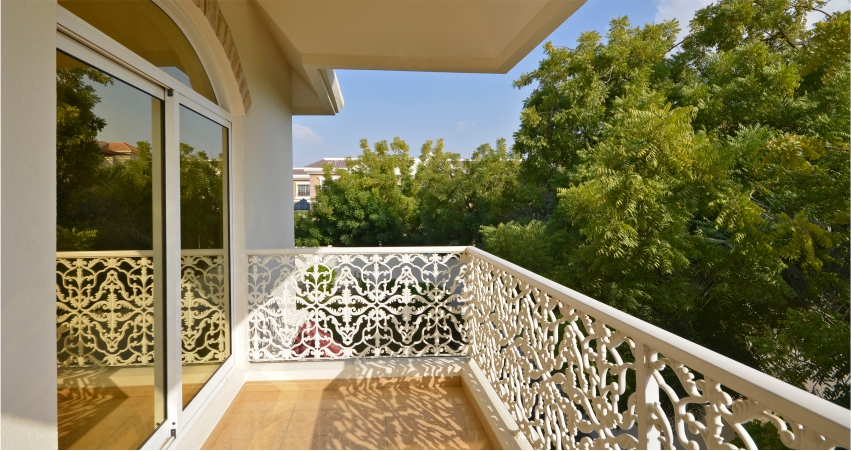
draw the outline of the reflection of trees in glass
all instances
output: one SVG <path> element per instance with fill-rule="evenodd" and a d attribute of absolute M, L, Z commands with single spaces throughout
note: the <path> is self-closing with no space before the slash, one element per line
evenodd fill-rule
<path fill-rule="evenodd" d="M 84 193 L 86 201 L 83 205 L 86 221 L 89 227 L 98 231 L 97 249 L 153 249 L 152 161 L 151 144 L 141 140 L 137 145 L 138 157 L 111 166 L 104 164 L 99 167 L 97 183 Z"/>
<path fill-rule="evenodd" d="M 89 80 L 106 85 L 112 83 L 111 78 L 99 71 L 89 68 L 59 68 L 56 73 L 57 105 L 57 157 L 56 161 L 57 191 L 57 245 L 59 250 L 76 249 L 89 249 L 94 243 L 96 232 L 92 230 L 78 230 L 75 226 L 80 221 L 75 220 L 79 209 L 75 202 L 76 192 L 92 185 L 96 179 L 95 175 L 103 161 L 96 138 L 98 132 L 105 128 L 106 122 L 94 114 L 93 109 L 100 100 L 92 86 L 85 82 Z"/>
<path fill-rule="evenodd" d="M 193 147 L 185 143 L 180 143 L 180 155 L 181 217 L 181 247 L 185 249 L 217 249 L 223 247 L 223 209 L 222 162 L 221 155 L 211 160 L 203 150 L 196 152 Z"/>
<path fill-rule="evenodd" d="M 96 138 L 99 132 L 107 125 L 105 120 L 96 116 L 93 110 L 100 99 L 91 83 L 110 85 L 114 82 L 111 77 L 93 68 L 59 68 L 57 72 L 57 250 L 152 249 L 152 166 L 151 143 L 143 141 L 137 143 L 138 157 L 116 165 L 106 165 Z"/>
<path fill-rule="evenodd" d="M 146 141 L 137 142 L 137 157 L 110 165 L 106 164 L 96 137 L 107 125 L 106 120 L 95 115 L 93 107 L 100 102 L 92 83 L 109 85 L 114 82 L 111 77 L 93 68 L 57 68 L 57 251 L 153 249 L 153 223 L 152 144 Z M 181 143 L 181 228 L 183 248 L 221 248 L 223 231 L 222 158 L 209 159 L 204 151 L 195 152 L 191 146 Z"/>

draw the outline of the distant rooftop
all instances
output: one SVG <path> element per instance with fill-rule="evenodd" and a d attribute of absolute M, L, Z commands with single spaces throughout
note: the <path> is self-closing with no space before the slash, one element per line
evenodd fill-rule
<path fill-rule="evenodd" d="M 125 142 L 112 142 L 98 141 L 98 145 L 99 145 L 101 149 L 101 153 L 104 155 L 118 155 L 132 153 L 137 153 L 138 151 L 137 147 L 131 145 Z"/>
<path fill-rule="evenodd" d="M 321 168 L 325 164 L 329 164 L 333 167 L 337 169 L 346 169 L 346 165 L 345 158 L 323 158 L 323 159 L 305 166 L 305 168 Z"/>

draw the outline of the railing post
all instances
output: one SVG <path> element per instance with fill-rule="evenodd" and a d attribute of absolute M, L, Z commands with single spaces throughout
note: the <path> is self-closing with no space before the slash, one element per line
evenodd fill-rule
<path fill-rule="evenodd" d="M 659 403 L 659 386 L 653 375 L 651 368 L 652 356 L 656 354 L 654 350 L 643 343 L 635 342 L 635 350 L 636 388 L 638 397 L 636 408 L 638 449 L 661 449 L 660 434 L 658 430 L 653 427 L 650 417 L 654 404 Z"/>

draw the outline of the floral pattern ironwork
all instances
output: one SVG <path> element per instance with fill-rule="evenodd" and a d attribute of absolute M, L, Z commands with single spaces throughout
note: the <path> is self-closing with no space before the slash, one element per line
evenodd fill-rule
<path fill-rule="evenodd" d="M 105 256 L 83 257 L 65 256 L 56 260 L 57 362 L 59 366 L 115 366 L 150 365 L 154 363 L 154 264 L 152 256 L 126 257 Z M 202 363 L 221 362 L 229 355 L 224 260 L 223 255 L 183 255 L 182 260 L 182 316 L 183 362 L 188 363 Z"/>
<path fill-rule="evenodd" d="M 753 399 L 734 398 L 735 394 L 725 389 L 720 382 L 709 377 L 697 380 L 694 371 L 676 360 L 662 356 L 653 349 L 647 349 L 646 357 L 652 376 L 672 406 L 672 414 L 666 414 L 660 402 L 654 402 L 649 410 L 651 424 L 660 433 L 658 438 L 662 449 L 676 450 L 678 445 L 683 449 L 738 449 L 731 441 L 736 438 L 748 449 L 758 449 L 757 444 L 745 428 L 747 424 L 755 420 L 773 425 L 776 429 L 781 442 L 787 447 L 793 449 L 832 449 L 840 446 L 840 442 L 824 437 L 812 427 L 807 427 L 791 418 L 788 414 L 781 414 Z M 678 384 L 673 385 L 662 374 L 667 366 L 672 371 Z M 725 432 L 725 425 L 731 426 Z"/>
<path fill-rule="evenodd" d="M 548 290 L 526 277 L 493 264 L 485 259 L 466 253 L 467 268 L 466 319 L 471 357 L 476 361 L 528 440 L 536 449 L 612 449 L 637 448 L 643 438 L 650 448 L 674 449 L 678 446 L 685 449 L 737 449 L 736 444 L 755 450 L 757 445 L 745 427 L 754 420 L 773 423 L 784 446 L 797 449 L 830 449 L 843 444 L 825 437 L 817 431 L 818 425 L 805 425 L 754 400 L 726 389 L 720 382 L 705 375 L 699 380 L 693 370 L 608 326 L 603 317 L 594 318 L 580 311 L 564 293 Z M 637 369 L 635 355 L 651 377 L 651 393 L 658 390 L 658 399 L 646 399 L 646 418 L 639 418 L 639 391 L 646 387 L 636 387 Z M 639 438 L 637 431 L 648 430 L 648 436 Z"/>
<path fill-rule="evenodd" d="M 461 302 L 464 282 L 464 265 L 457 253 L 368 254 L 336 254 L 249 255 L 249 360 L 258 362 L 306 359 L 368 357 L 404 357 L 428 355 L 466 355 Z"/>

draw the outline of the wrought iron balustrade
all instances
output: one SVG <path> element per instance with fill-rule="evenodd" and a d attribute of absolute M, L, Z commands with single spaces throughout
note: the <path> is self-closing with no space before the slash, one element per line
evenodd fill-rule
<path fill-rule="evenodd" d="M 366 252 L 356 249 L 326 249 L 261 252 L 254 252 L 249 257 L 248 281 L 249 285 L 249 359 L 254 362 L 302 359 L 379 357 L 405 357 L 431 355 L 464 355 L 466 339 L 462 316 L 463 276 L 462 248 L 433 248 L 426 254 L 418 249 L 385 251 L 370 249 Z"/>
<path fill-rule="evenodd" d="M 154 311 L 155 307 L 153 298 L 154 270 L 153 251 L 92 251 L 88 252 L 58 252 L 56 262 L 57 347 L 57 362 L 59 366 L 129 366 L 150 365 L 154 363 Z M 221 362 L 228 354 L 229 341 L 227 323 L 226 275 L 223 250 L 186 250 L 181 252 L 182 359 L 184 363 L 202 363 Z"/>
<path fill-rule="evenodd" d="M 530 443 L 537 449 L 608 448 L 755 448 L 757 444 L 746 428 L 756 420 L 774 426 L 783 445 L 799 449 L 849 447 L 850 411 L 674 335 L 473 247 L 417 248 L 333 248 L 248 252 L 249 359 L 254 362 L 350 358 L 467 355 L 478 365 Z"/>

